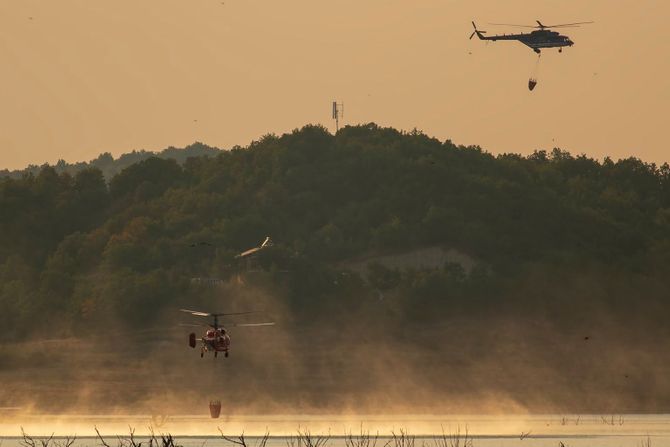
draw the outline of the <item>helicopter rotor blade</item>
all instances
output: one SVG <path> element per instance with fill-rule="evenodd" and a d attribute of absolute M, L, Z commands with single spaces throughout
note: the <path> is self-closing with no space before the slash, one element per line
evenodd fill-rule
<path fill-rule="evenodd" d="M 189 313 L 195 316 L 201 316 L 206 317 L 210 316 L 215 317 L 228 316 L 239 315 L 243 315 L 255 313 L 259 313 L 262 311 L 249 311 L 245 312 L 225 313 L 211 313 L 193 310 L 187 309 L 178 309 L 183 312 Z"/>
<path fill-rule="evenodd" d="M 248 314 L 260 313 L 262 311 L 249 311 L 245 312 L 227 313 L 212 313 L 208 315 L 219 317 L 222 316 L 247 315 L 245 314 Z"/>
<path fill-rule="evenodd" d="M 229 325 L 227 326 L 236 327 L 251 327 L 270 326 L 274 326 L 276 322 L 264 322 L 262 323 L 241 323 Z"/>
<path fill-rule="evenodd" d="M 214 314 L 198 311 L 191 310 L 187 309 L 178 309 L 183 312 L 189 313 L 195 316 L 213 316 Z"/>
<path fill-rule="evenodd" d="M 472 33 L 469 38 L 471 40 L 474 36 L 476 33 L 476 31 Z"/>
<path fill-rule="evenodd" d="M 550 28 L 567 27 L 571 27 L 575 26 L 575 27 L 580 25 L 596 23 L 592 21 L 587 21 L 589 22 L 579 22 L 563 24 L 553 25 L 545 26 L 545 28 Z"/>
<path fill-rule="evenodd" d="M 543 29 L 555 28 L 566 27 L 577 27 L 581 25 L 594 23 L 596 23 L 592 21 L 584 22 L 577 22 L 564 24 L 550 25 L 545 25 L 538 21 L 537 20 L 538 25 L 526 25 L 503 23 L 489 23 L 490 25 L 503 26 L 507 26 L 524 28 Z"/>
<path fill-rule="evenodd" d="M 498 23 L 489 23 L 490 25 L 503 26 L 521 27 L 524 28 L 539 28 L 539 26 L 533 25 L 520 25 L 516 24 Z"/>

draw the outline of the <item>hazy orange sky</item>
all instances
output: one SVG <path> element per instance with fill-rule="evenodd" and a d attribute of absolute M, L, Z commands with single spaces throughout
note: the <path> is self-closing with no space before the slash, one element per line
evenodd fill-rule
<path fill-rule="evenodd" d="M 200 141 L 223 148 L 246 144 L 266 133 L 282 133 L 311 122 L 333 128 L 329 105 L 334 98 L 345 103 L 345 124 L 373 122 L 408 130 L 416 127 L 432 136 L 462 144 L 478 144 L 490 152 L 522 152 L 558 146 L 576 153 L 618 158 L 633 155 L 655 162 L 669 161 L 667 132 L 670 97 L 670 3 L 666 0 L 505 0 L 87 0 L 0 0 L 0 168 L 17 168 L 33 163 L 88 160 L 107 150 L 116 155 L 136 149 L 156 150 Z M 553 49 L 542 54 L 538 86 L 531 94 L 526 85 L 536 63 L 536 55 L 521 43 L 468 41 L 472 19 L 488 32 L 511 32 L 510 28 L 489 26 L 487 22 L 533 23 L 536 18 L 548 23 L 596 20 L 595 24 L 564 30 L 576 43 L 560 55 Z"/>

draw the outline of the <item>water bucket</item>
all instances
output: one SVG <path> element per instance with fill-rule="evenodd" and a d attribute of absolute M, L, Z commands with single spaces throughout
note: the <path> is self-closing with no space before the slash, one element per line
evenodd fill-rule
<path fill-rule="evenodd" d="M 221 410 L 221 402 L 219 401 L 210 401 L 209 406 L 210 414 L 212 418 L 219 418 Z"/>

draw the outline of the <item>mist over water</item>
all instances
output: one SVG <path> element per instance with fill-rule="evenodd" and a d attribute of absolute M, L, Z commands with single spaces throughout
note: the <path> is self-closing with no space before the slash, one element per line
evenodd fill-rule
<path fill-rule="evenodd" d="M 93 336 L 2 345 L 1 406 L 16 408 L 4 413 L 3 419 L 12 415 L 30 416 L 44 414 L 113 415 L 152 414 L 161 415 L 206 414 L 210 400 L 221 400 L 224 416 L 294 414 L 360 415 L 365 414 L 506 414 L 569 413 L 622 414 L 642 408 L 647 412 L 668 395 L 664 366 L 668 356 L 664 342 L 651 343 L 653 336 L 632 338 L 628 332 L 602 314 L 600 318 L 572 328 L 559 327 L 547 320 L 502 316 L 484 321 L 446 315 L 442 322 L 396 325 L 393 296 L 363 304 L 361 308 L 343 315 L 333 313 L 330 323 L 305 324 L 286 311 L 280 298 L 258 286 L 231 284 L 187 306 L 208 311 L 232 311 L 262 309 L 265 314 L 240 317 L 237 322 L 274 319 L 276 327 L 231 328 L 232 345 L 230 358 L 204 356 L 187 346 L 189 328 L 177 327 L 177 323 L 199 321 L 176 312 L 163 315 L 163 324 L 155 328 L 103 327 Z"/>

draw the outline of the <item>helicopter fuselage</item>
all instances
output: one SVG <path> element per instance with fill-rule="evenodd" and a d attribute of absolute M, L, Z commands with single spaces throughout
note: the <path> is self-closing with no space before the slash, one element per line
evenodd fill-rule
<path fill-rule="evenodd" d="M 207 330 L 204 336 L 200 340 L 202 344 L 201 349 L 201 358 L 207 352 L 214 352 L 216 356 L 219 352 L 223 352 L 226 357 L 228 356 L 231 340 L 227 332 L 224 328 L 219 328 L 215 329 L 211 329 Z M 195 340 L 195 334 L 191 334 L 190 340 Z M 195 348 L 194 344 L 188 343 Z"/>
<path fill-rule="evenodd" d="M 516 40 L 531 48 L 535 53 L 540 53 L 541 49 L 569 47 L 575 44 L 570 38 L 555 31 L 545 29 L 541 29 L 529 33 L 509 34 L 485 36 L 479 31 L 475 31 L 480 40 L 496 41 L 501 40 Z"/>
<path fill-rule="evenodd" d="M 202 358 L 206 352 L 214 352 L 215 358 L 219 352 L 223 352 L 225 357 L 228 357 L 231 341 L 230 337 L 227 330 L 219 324 L 218 318 L 222 316 L 229 316 L 250 314 L 257 312 L 214 313 L 204 312 L 186 309 L 180 309 L 180 311 L 203 317 L 213 317 L 213 322 L 207 325 L 208 327 L 204 335 L 200 338 L 201 346 L 200 354 Z M 259 322 L 257 323 L 230 323 L 230 326 L 237 327 L 248 327 L 273 326 L 275 322 Z M 196 334 L 192 331 L 189 335 L 189 346 L 195 349 L 197 344 Z M 186 324 L 186 326 L 202 326 L 200 325 Z"/>

